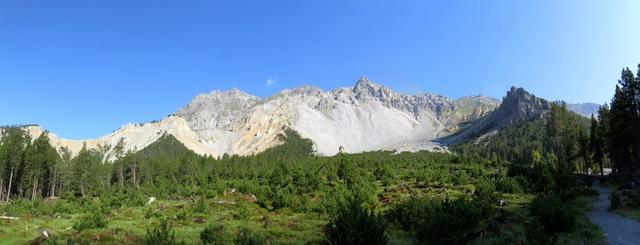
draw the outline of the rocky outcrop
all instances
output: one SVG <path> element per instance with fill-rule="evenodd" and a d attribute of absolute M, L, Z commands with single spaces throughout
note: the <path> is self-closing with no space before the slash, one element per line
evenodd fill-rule
<path fill-rule="evenodd" d="M 440 141 L 446 144 L 454 144 L 463 142 L 469 139 L 482 136 L 503 128 L 511 126 L 524 121 L 532 121 L 543 116 L 544 113 L 549 110 L 550 104 L 545 100 L 537 97 L 531 94 L 522 88 L 512 87 L 498 108 L 477 120 L 471 125 L 461 130 L 450 136 L 444 138 Z"/>

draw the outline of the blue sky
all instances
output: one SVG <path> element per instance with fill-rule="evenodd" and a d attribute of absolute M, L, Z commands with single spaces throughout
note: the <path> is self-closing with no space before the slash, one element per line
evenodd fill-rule
<path fill-rule="evenodd" d="M 511 85 L 522 86 L 539 96 L 552 100 L 563 99 L 572 102 L 605 102 L 609 100 L 622 66 L 636 70 L 640 59 L 640 1 L 607 1 L 585 0 L 563 1 L 345 1 L 116 1 L 65 1 L 4 0 L 0 4 L 0 124 L 37 123 L 61 136 L 71 138 L 91 138 L 106 134 L 128 122 L 143 122 L 161 118 L 174 112 L 199 93 L 235 87 L 260 96 L 266 96 L 283 89 L 310 83 L 326 90 L 351 85 L 362 75 L 401 92 L 429 91 L 456 98 L 464 95 L 481 94 L 502 98 Z"/>

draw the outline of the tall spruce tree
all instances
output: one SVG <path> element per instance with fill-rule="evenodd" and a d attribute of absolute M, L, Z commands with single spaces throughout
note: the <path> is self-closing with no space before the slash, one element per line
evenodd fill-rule
<path fill-rule="evenodd" d="M 602 177 L 604 174 L 603 165 L 604 157 L 603 150 L 604 146 L 602 136 L 599 130 L 601 126 L 593 114 L 591 117 L 589 148 L 591 153 L 591 157 L 594 162 L 599 165 L 598 166 Z"/>
<path fill-rule="evenodd" d="M 640 150 L 637 137 L 639 129 L 637 127 L 639 118 L 636 98 L 638 95 L 638 81 L 629 69 L 625 67 L 621 74 L 621 78 L 618 82 L 612 102 L 609 117 L 609 130 L 610 144 L 609 153 L 614 164 L 614 167 L 617 172 L 633 172 L 635 167 L 640 160 Z"/>
<path fill-rule="evenodd" d="M 2 179 L 4 187 L 3 189 L 5 193 L 3 197 L 5 201 L 10 201 L 12 193 L 16 193 L 18 184 L 20 179 L 19 172 L 20 166 L 23 159 L 25 150 L 30 143 L 30 138 L 27 133 L 18 127 L 10 127 L 3 130 L 3 142 L 0 150 L 3 156 L 2 168 L 4 169 Z"/>
<path fill-rule="evenodd" d="M 51 194 L 56 192 L 52 189 L 55 188 L 52 184 L 55 176 L 55 167 L 58 161 L 58 155 L 54 148 L 50 145 L 49 140 L 48 133 L 44 132 L 29 145 L 25 152 L 24 159 L 21 163 L 20 169 L 22 182 L 20 184 L 23 195 L 32 199 L 51 196 Z"/>

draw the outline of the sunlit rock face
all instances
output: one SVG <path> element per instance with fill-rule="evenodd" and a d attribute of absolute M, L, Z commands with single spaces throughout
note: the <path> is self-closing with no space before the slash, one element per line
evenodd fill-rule
<path fill-rule="evenodd" d="M 427 93 L 409 94 L 398 93 L 363 76 L 353 86 L 326 91 L 310 86 L 284 90 L 270 97 L 262 98 L 234 89 L 199 95 L 172 115 L 159 121 L 141 124 L 127 124 L 110 134 L 97 139 L 81 140 L 69 140 L 60 138 L 54 134 L 48 134 L 52 144 L 58 149 L 65 147 L 75 156 L 86 143 L 87 148 L 101 150 L 105 155 L 105 160 L 115 159 L 113 148 L 122 140 L 124 151 L 138 151 L 159 139 L 164 134 L 171 134 L 188 148 L 201 155 L 248 155 L 258 153 L 275 146 L 282 144 L 280 135 L 288 128 L 296 131 L 302 136 L 311 140 L 317 153 L 321 155 L 334 155 L 341 149 L 345 152 L 355 153 L 364 151 L 387 150 L 410 151 L 447 149 L 434 140 L 473 126 L 497 107 L 501 102 L 485 96 L 469 96 L 454 100 L 444 96 Z M 46 130 L 37 126 L 25 127 L 33 139 Z"/>
<path fill-rule="evenodd" d="M 313 141 L 317 153 L 323 155 L 332 155 L 337 153 L 340 148 L 348 152 L 357 152 L 377 150 L 418 150 L 443 149 L 432 140 L 455 131 L 460 123 L 473 121 L 497 107 L 499 101 L 481 96 L 474 96 L 455 101 L 443 96 L 426 93 L 412 95 L 402 94 L 362 77 L 355 84 L 352 88 L 340 88 L 326 92 L 316 87 L 306 86 L 295 89 L 282 91 L 270 97 L 263 99 L 235 90 L 221 92 L 217 91 L 207 95 L 199 95 L 190 103 L 175 114 L 186 119 L 192 129 L 198 134 L 201 139 L 219 155 L 224 153 L 245 155 L 260 152 L 271 147 L 281 144 L 279 136 L 285 128 L 290 128 Z"/>

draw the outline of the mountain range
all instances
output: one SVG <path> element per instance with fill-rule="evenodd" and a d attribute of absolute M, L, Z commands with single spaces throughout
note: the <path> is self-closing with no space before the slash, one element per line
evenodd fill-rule
<path fill-rule="evenodd" d="M 121 140 L 125 151 L 138 151 L 167 135 L 171 135 L 195 153 L 214 156 L 231 155 L 248 155 L 258 153 L 283 143 L 281 136 L 286 129 L 290 129 L 313 142 L 315 151 L 320 155 L 334 155 L 341 149 L 348 152 L 359 152 L 381 150 L 412 151 L 422 150 L 445 151 L 447 145 L 464 142 L 470 139 L 489 136 L 496 131 L 520 121 L 538 118 L 550 107 L 548 102 L 533 95 L 521 88 L 512 87 L 502 101 L 481 95 L 467 96 L 454 100 L 444 96 L 429 93 L 405 94 L 396 92 L 361 76 L 354 86 L 325 91 L 313 86 L 308 86 L 282 91 L 269 97 L 262 98 L 234 89 L 197 95 L 192 101 L 169 116 L 159 121 L 140 124 L 127 124 L 112 133 L 96 139 L 80 140 L 63 139 L 49 132 L 50 143 L 58 149 L 65 146 L 74 156 L 86 144 L 87 148 L 104 151 L 106 161 L 114 158 L 113 149 Z M 568 107 L 582 115 L 590 115 L 596 106 L 576 106 Z M 35 125 L 23 127 L 34 138 L 47 130 Z"/>

